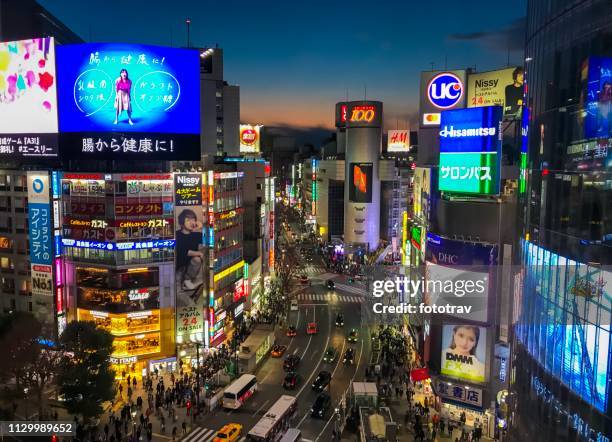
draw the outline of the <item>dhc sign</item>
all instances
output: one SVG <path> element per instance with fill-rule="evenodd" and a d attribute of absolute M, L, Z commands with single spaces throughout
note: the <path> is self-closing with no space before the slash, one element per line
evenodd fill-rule
<path fill-rule="evenodd" d="M 427 88 L 427 96 L 432 105 L 440 109 L 449 109 L 459 103 L 463 96 L 464 92 L 464 85 L 460 78 L 455 74 L 448 72 L 443 72 L 433 77 L 430 81 Z"/>

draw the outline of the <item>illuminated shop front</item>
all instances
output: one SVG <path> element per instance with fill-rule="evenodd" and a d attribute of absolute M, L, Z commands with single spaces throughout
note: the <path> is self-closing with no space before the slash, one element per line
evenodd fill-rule
<path fill-rule="evenodd" d="M 108 331 L 115 337 L 111 361 L 118 377 L 128 374 L 139 376 L 152 369 L 149 362 L 175 358 L 175 309 L 173 292 L 174 226 L 172 174 L 97 174 L 65 173 L 62 178 L 62 246 L 65 259 L 66 289 L 72 314 L 70 319 L 93 321 L 99 327 Z"/>

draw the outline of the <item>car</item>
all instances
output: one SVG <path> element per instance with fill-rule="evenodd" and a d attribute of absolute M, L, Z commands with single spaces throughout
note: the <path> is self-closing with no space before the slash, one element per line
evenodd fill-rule
<path fill-rule="evenodd" d="M 336 317 L 336 321 L 335 322 L 336 326 L 340 326 L 338 327 L 344 326 L 344 317 L 342 313 L 338 313 Z"/>
<path fill-rule="evenodd" d="M 309 283 L 308 277 L 305 275 L 301 275 L 299 278 L 301 284 L 306 285 Z"/>
<path fill-rule="evenodd" d="M 324 390 L 329 384 L 331 380 L 331 376 L 332 376 L 330 372 L 325 370 L 320 372 L 319 373 L 315 379 L 312 384 L 312 389 L 317 392 L 320 392 Z"/>
<path fill-rule="evenodd" d="M 277 344 L 273 346 L 271 353 L 272 357 L 276 358 L 280 358 L 286 350 L 288 346 L 282 345 Z"/>
<path fill-rule="evenodd" d="M 354 356 L 355 352 L 353 348 L 348 348 L 345 353 L 344 355 L 343 362 L 344 364 L 353 365 L 354 363 Z"/>
<path fill-rule="evenodd" d="M 357 329 L 354 328 L 350 330 L 347 336 L 347 341 L 350 343 L 356 343 L 358 340 L 358 333 Z"/>
<path fill-rule="evenodd" d="M 327 280 L 326 285 L 329 290 L 334 290 L 335 288 L 335 282 L 330 279 L 331 280 Z"/>
<path fill-rule="evenodd" d="M 331 347 L 329 347 L 326 351 L 324 355 L 323 360 L 325 363 L 333 363 L 337 358 L 338 354 L 335 348 Z"/>
<path fill-rule="evenodd" d="M 242 432 L 242 425 L 235 423 L 230 423 L 225 425 L 218 431 L 213 440 L 213 442 L 233 442 L 239 439 Z"/>
<path fill-rule="evenodd" d="M 297 331 L 295 326 L 290 326 L 287 328 L 286 335 L 288 337 L 294 337 L 297 335 Z"/>
<path fill-rule="evenodd" d="M 284 388 L 288 390 L 294 390 L 297 386 L 299 382 L 299 376 L 295 371 L 291 371 L 286 374 L 283 383 L 283 388 Z"/>
<path fill-rule="evenodd" d="M 287 357 L 284 362 L 283 367 L 285 371 L 295 371 L 295 370 L 299 364 L 301 359 L 299 355 L 295 354 L 292 354 Z"/>
<path fill-rule="evenodd" d="M 296 299 L 292 299 L 290 305 L 290 310 L 293 311 L 297 311 L 299 308 L 298 301 Z"/>
<path fill-rule="evenodd" d="M 329 394 L 323 392 L 318 395 L 316 399 L 311 408 L 311 416 L 317 418 L 324 418 L 331 405 L 331 398 Z"/>
<path fill-rule="evenodd" d="M 307 328 L 306 333 L 309 335 L 317 334 L 318 332 L 318 327 L 316 323 L 315 322 L 311 322 L 307 324 Z"/>

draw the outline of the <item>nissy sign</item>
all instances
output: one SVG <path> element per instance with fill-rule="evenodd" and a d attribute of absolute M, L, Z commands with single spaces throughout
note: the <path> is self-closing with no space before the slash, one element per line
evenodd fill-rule
<path fill-rule="evenodd" d="M 464 85 L 460 78 L 455 74 L 448 72 L 443 72 L 433 77 L 429 82 L 427 88 L 427 97 L 431 104 L 440 109 L 448 109 L 459 103 L 463 96 L 464 92 Z"/>

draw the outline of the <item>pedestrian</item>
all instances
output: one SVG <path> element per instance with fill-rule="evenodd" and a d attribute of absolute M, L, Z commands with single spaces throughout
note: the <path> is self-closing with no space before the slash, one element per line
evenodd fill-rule
<path fill-rule="evenodd" d="M 172 440 L 174 441 L 176 440 L 177 432 L 177 428 L 178 427 L 174 426 L 172 432 Z"/>
<path fill-rule="evenodd" d="M 137 385 L 137 380 L 135 376 L 134 375 L 132 384 L 134 388 L 135 389 Z"/>
<path fill-rule="evenodd" d="M 187 426 L 185 421 L 183 421 L 182 424 L 183 435 L 185 435 L 187 432 Z"/>
<path fill-rule="evenodd" d="M 119 386 L 119 396 L 122 397 L 123 387 L 123 386 L 121 383 Z"/>

